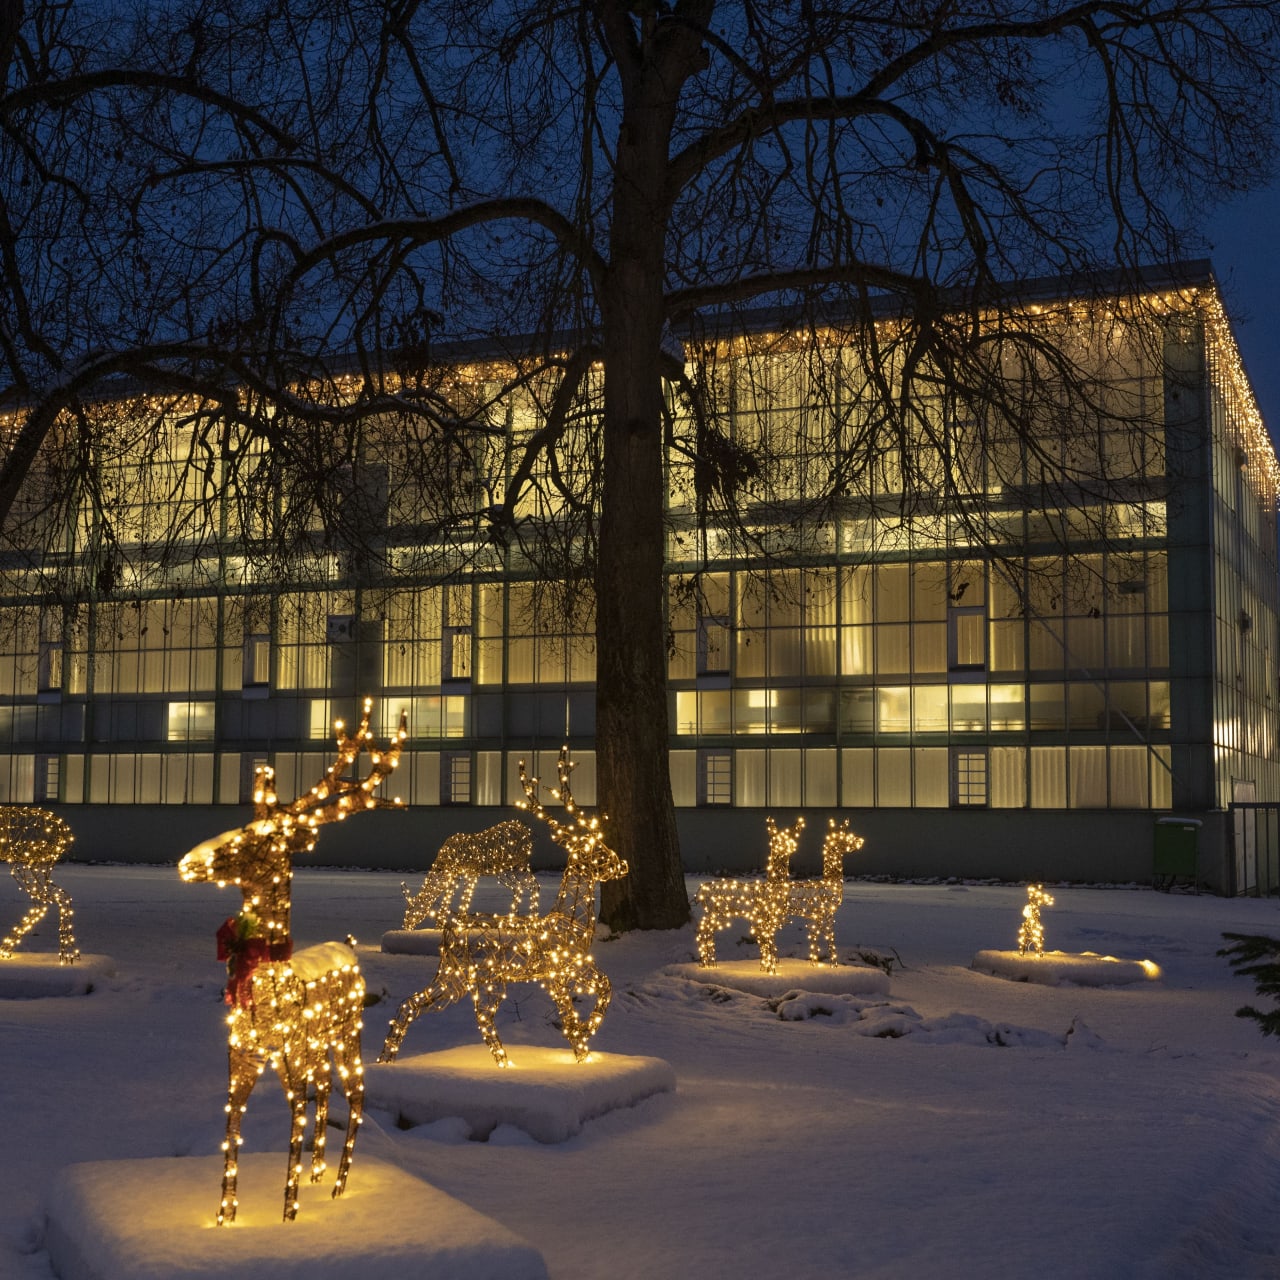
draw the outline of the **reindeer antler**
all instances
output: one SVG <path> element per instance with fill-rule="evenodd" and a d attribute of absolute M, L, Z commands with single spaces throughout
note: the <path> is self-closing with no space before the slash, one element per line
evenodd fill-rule
<path fill-rule="evenodd" d="M 314 826 L 333 821 L 341 821 L 350 813 L 389 805 L 398 807 L 403 802 L 397 797 L 386 801 L 373 794 L 398 765 L 403 743 L 407 736 L 407 714 L 402 711 L 397 731 L 387 749 L 381 753 L 372 747 L 373 735 L 369 728 L 373 699 L 365 698 L 361 720 L 355 737 L 347 736 L 342 720 L 336 721 L 337 755 L 322 779 L 305 794 L 283 808 L 289 813 Z M 343 783 L 342 776 L 365 748 L 371 753 L 370 773 L 357 784 Z"/>
<path fill-rule="evenodd" d="M 577 807 L 570 788 L 570 776 L 577 763 L 569 758 L 569 746 L 563 745 L 557 761 L 558 787 L 551 790 L 551 794 L 561 800 L 567 813 L 576 816 L 573 824 L 561 823 L 548 813 L 538 797 L 540 778 L 527 775 L 525 760 L 518 761 L 518 775 L 527 800 L 517 802 L 517 807 L 528 810 L 532 816 L 546 823 L 551 831 L 553 842 L 562 843 L 576 828 L 594 834 L 599 834 L 605 816 L 600 814 L 588 820 Z"/>

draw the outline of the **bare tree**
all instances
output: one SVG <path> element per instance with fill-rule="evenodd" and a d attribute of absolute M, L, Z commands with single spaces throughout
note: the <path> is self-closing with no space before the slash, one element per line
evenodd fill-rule
<path fill-rule="evenodd" d="M 475 0 L 303 0 L 261 7 L 193 0 L 147 12 L 117 60 L 141 76 L 123 116 L 72 66 L 30 55 L 49 5 L 0 40 L 9 70 L 0 113 L 7 165 L 31 168 L 42 193 L 62 187 L 31 155 L 42 128 L 72 143 L 66 121 L 91 102 L 87 168 L 115 174 L 141 243 L 160 248 L 161 283 L 141 291 L 153 321 L 124 346 L 149 356 L 128 371 L 197 397 L 201 447 L 289 488 L 341 540 L 343 502 L 377 487 L 377 440 L 392 441 L 396 476 L 437 496 L 425 506 L 435 532 L 459 525 L 566 578 L 594 577 L 599 793 L 631 875 L 606 897 L 604 917 L 618 927 L 674 927 L 688 918 L 668 775 L 664 563 L 670 534 L 667 481 L 685 484 L 689 524 L 749 541 L 766 557 L 799 550 L 835 504 L 863 498 L 878 515 L 876 476 L 893 471 L 896 518 L 960 522 L 978 547 L 1000 541 L 980 507 L 975 468 L 1009 465 L 1011 482 L 1065 499 L 1150 478 L 1156 415 L 1111 396 L 1106 335 L 1144 331 L 1099 305 L 1083 327 L 1069 308 L 1046 319 L 1011 281 L 1066 277 L 1083 296 L 1104 269 L 1110 295 L 1141 286 L 1140 264 L 1178 259 L 1207 193 L 1235 191 L 1266 176 L 1273 151 L 1279 7 L 1268 0 L 797 4 L 722 2 L 540 4 Z M 100 349 L 94 335 L 54 326 L 56 357 L 11 384 L 32 405 L 0 480 L 2 517 L 82 369 Z M 22 293 L 46 250 L 7 227 L 5 353 L 51 344 Z M 753 429 L 742 379 L 758 368 L 751 405 L 788 404 L 773 382 L 779 353 L 804 369 L 804 422 L 764 415 Z M 472 338 L 505 357 L 486 374 L 450 380 L 447 343 Z M 513 393 L 536 403 L 543 425 L 515 441 L 496 427 L 495 408 Z M 62 279 L 47 289 L 112 331 L 104 288 Z M 73 185 L 75 215 L 51 214 L 56 253 L 86 239 L 89 199 Z M 1101 455 L 1099 422 L 1112 420 L 1135 442 L 1128 467 Z M 351 563 L 369 573 L 376 546 Z"/>

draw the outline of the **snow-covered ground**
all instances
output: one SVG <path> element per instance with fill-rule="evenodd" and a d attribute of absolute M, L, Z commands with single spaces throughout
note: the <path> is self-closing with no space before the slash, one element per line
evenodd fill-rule
<path fill-rule="evenodd" d="M 872 950 L 893 960 L 889 995 L 754 995 L 663 971 L 694 959 L 693 932 L 631 935 L 596 947 L 616 994 L 595 1045 L 605 1053 L 659 1056 L 674 1067 L 678 1088 L 594 1120 L 566 1142 L 547 1146 L 504 1124 L 481 1143 L 449 1119 L 402 1131 L 388 1112 L 371 1112 L 356 1149 L 352 1187 L 364 1155 L 406 1170 L 505 1226 L 541 1251 L 553 1280 L 736 1278 L 1074 1277 L 1125 1280 L 1280 1276 L 1280 1048 L 1233 1011 L 1255 994 L 1216 954 L 1223 931 L 1280 933 L 1276 902 L 1051 885 L 1057 904 L 1043 913 L 1047 949 L 1154 960 L 1163 980 L 1107 988 L 1014 982 L 969 968 L 978 950 L 1014 948 L 1025 892 L 1020 886 L 849 884 L 835 930 L 842 955 Z M 222 1137 L 226 1058 L 215 928 L 240 905 L 231 892 L 180 883 L 174 867 L 64 866 L 58 876 L 73 895 L 81 950 L 113 957 L 117 972 L 87 996 L 0 1001 L 0 1056 L 6 1157 L 0 1170 L 0 1278 L 48 1280 L 53 1273 L 42 1243 L 45 1192 L 59 1169 L 73 1162 L 216 1154 Z M 366 1016 L 365 1056 L 376 1057 L 385 1023 L 434 959 L 381 954 L 373 943 L 401 921 L 399 874 L 306 869 L 297 872 L 293 922 L 299 945 L 354 933 L 371 990 L 387 994 Z M 498 1026 L 514 1061 L 524 1044 L 564 1047 L 541 991 L 515 988 Z M 289 1119 L 278 1086 L 265 1080 L 249 1101 L 245 1150 L 283 1153 Z M 404 1056 L 478 1041 L 469 1002 L 419 1019 L 404 1042 Z M 7 880 L 0 882 L 0 925 L 20 914 L 23 904 Z M 57 936 L 49 923 L 25 949 L 52 950 Z M 723 960 L 754 954 L 721 935 Z M 800 934 L 787 932 L 782 954 L 804 955 Z"/>

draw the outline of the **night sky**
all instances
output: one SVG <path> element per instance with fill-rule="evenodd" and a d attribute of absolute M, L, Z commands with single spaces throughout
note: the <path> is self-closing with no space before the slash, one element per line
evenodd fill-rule
<path fill-rule="evenodd" d="M 1247 370 L 1273 441 L 1280 443 L 1280 248 L 1280 180 L 1270 188 L 1240 200 L 1214 214 L 1205 231 L 1211 246 L 1207 252 L 1225 296 L 1225 302 Z"/>

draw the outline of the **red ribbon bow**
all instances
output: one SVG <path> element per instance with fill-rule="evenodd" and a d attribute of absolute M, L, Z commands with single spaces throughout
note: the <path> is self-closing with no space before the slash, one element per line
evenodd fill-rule
<path fill-rule="evenodd" d="M 229 917 L 217 931 L 217 958 L 227 962 L 227 985 L 224 998 L 226 1004 L 247 1007 L 253 1005 L 252 980 L 254 970 L 265 961 L 289 960 L 292 954 L 292 940 L 287 936 L 273 943 L 261 935 L 244 936 L 239 917 Z"/>

